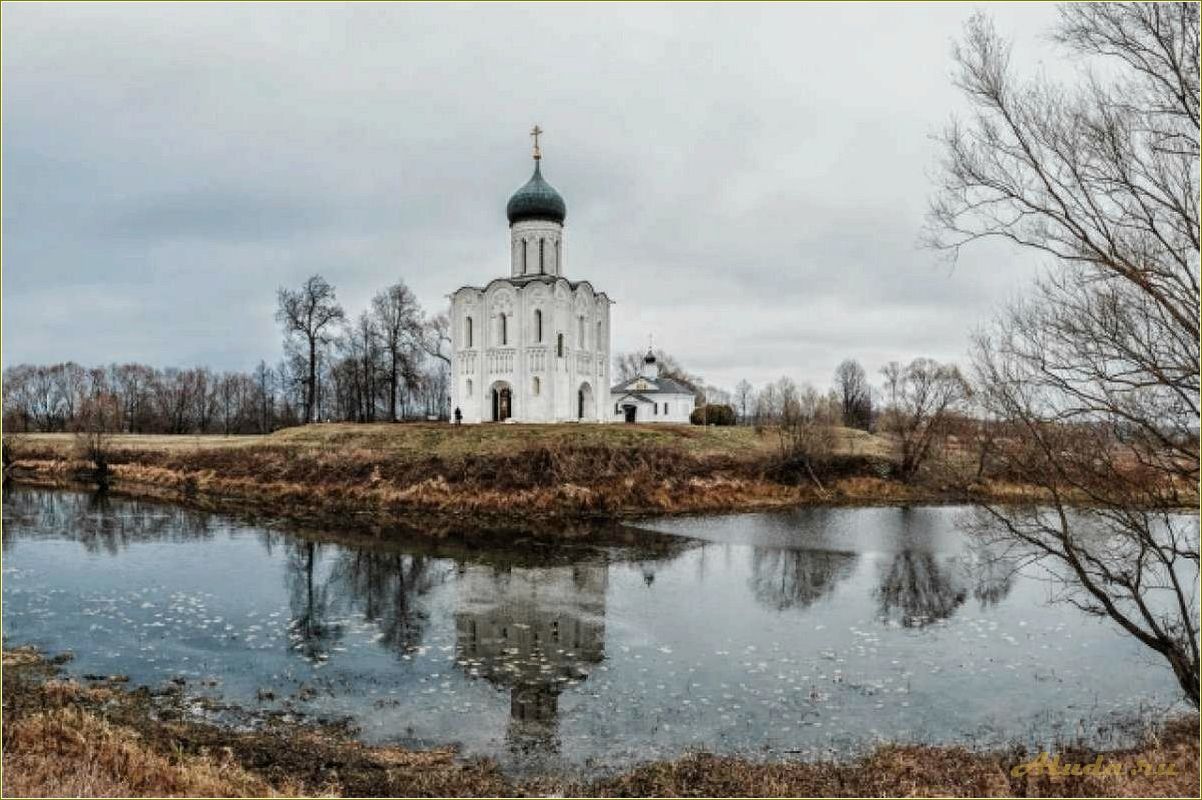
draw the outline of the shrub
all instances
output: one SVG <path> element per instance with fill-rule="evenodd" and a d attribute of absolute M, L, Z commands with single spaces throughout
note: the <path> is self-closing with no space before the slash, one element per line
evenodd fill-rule
<path fill-rule="evenodd" d="M 690 413 L 690 423 L 697 425 L 709 424 L 713 425 L 732 426 L 736 424 L 736 414 L 732 406 L 724 404 L 709 404 L 697 407 Z"/>

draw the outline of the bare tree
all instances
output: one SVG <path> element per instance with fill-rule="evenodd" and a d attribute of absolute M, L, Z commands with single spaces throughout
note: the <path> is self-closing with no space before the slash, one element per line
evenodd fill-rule
<path fill-rule="evenodd" d="M 754 404 L 755 391 L 754 388 L 747 380 L 744 379 L 739 381 L 734 390 L 734 401 L 739 410 L 739 418 L 740 424 L 746 424 L 748 417 L 748 407 Z"/>
<path fill-rule="evenodd" d="M 445 313 L 433 315 L 424 321 L 422 325 L 422 348 L 426 354 L 441 361 L 449 368 L 451 361 L 451 340 L 449 319 Z"/>
<path fill-rule="evenodd" d="M 1195 523 L 1174 512 L 1195 502 L 1198 482 L 1199 310 L 1199 11 L 1194 3 L 1113 3 L 1064 6 L 1056 36 L 1070 52 L 1102 67 L 1080 88 L 1021 81 L 1010 70 L 1010 48 L 980 15 L 970 20 L 964 42 L 955 50 L 961 87 L 978 109 L 969 124 L 953 123 L 946 132 L 939 190 L 932 204 L 930 241 L 953 252 L 978 238 L 1001 237 L 1054 260 L 1030 299 L 1012 306 L 977 343 L 975 361 L 984 406 L 1016 434 L 993 454 L 1008 471 L 1043 489 L 1050 505 L 1040 508 L 986 508 L 995 525 L 1065 580 L 1070 601 L 1089 613 L 1107 617 L 1166 660 L 1192 703 L 1199 703 L 1198 543 Z"/>
<path fill-rule="evenodd" d="M 883 366 L 880 371 L 884 380 L 883 393 L 888 406 L 897 406 L 904 366 L 898 361 L 890 361 Z"/>
<path fill-rule="evenodd" d="M 866 430 L 870 427 L 872 411 L 871 392 L 865 371 L 858 361 L 851 359 L 846 359 L 837 366 L 835 373 L 835 389 L 841 409 L 841 419 L 844 426 Z"/>
<path fill-rule="evenodd" d="M 274 369 L 279 398 L 279 420 L 283 427 L 303 421 L 302 417 L 307 386 L 307 364 L 303 355 L 296 351 L 291 340 L 285 342 L 285 352 Z"/>
<path fill-rule="evenodd" d="M 305 281 L 299 289 L 291 290 L 280 286 L 277 295 L 278 306 L 275 318 L 283 325 L 285 338 L 301 337 L 308 352 L 304 402 L 304 415 L 307 422 L 314 421 L 317 408 L 317 380 L 318 350 L 328 344 L 333 325 L 345 319 L 345 313 L 337 301 L 334 287 L 319 275 L 313 275 Z"/>
<path fill-rule="evenodd" d="M 193 401 L 195 405 L 192 415 L 198 432 L 203 434 L 209 431 L 213 417 L 219 404 L 217 381 L 208 367 L 199 367 L 190 371 L 193 384 Z"/>
<path fill-rule="evenodd" d="M 35 410 L 36 398 L 35 399 L 38 367 L 23 364 L 6 368 L 0 385 L 2 389 L 4 414 L 3 427 L 6 433 L 18 431 L 25 432 L 37 429 L 40 422 L 37 418 Z"/>
<path fill-rule="evenodd" d="M 765 385 L 756 396 L 754 415 L 754 423 L 758 434 L 763 432 L 767 427 L 777 424 L 780 414 L 780 401 L 776 384 L 770 382 Z"/>
<path fill-rule="evenodd" d="M 145 365 L 137 364 L 125 364 L 114 368 L 114 390 L 122 399 L 125 428 L 130 433 L 138 432 L 149 402 L 149 390 L 154 380 L 154 371 Z"/>
<path fill-rule="evenodd" d="M 428 317 L 422 325 L 422 350 L 436 362 L 423 381 L 423 387 L 427 389 L 428 403 L 427 413 L 442 417 L 449 416 L 450 395 L 451 337 L 449 318 L 444 312 Z"/>
<path fill-rule="evenodd" d="M 919 357 L 903 368 L 891 363 L 882 369 L 886 382 L 886 395 L 893 399 L 881 416 L 880 428 L 896 438 L 900 459 L 897 472 L 904 481 L 913 480 L 932 455 L 940 450 L 946 439 L 953 414 L 968 395 L 968 388 L 957 367 Z"/>
<path fill-rule="evenodd" d="M 774 394 L 778 399 L 777 429 L 780 449 L 782 471 L 790 472 L 799 467 L 822 493 L 826 490 L 816 474 L 831 456 L 834 448 L 834 435 L 831 425 L 832 420 L 825 417 L 823 399 L 812 386 L 799 387 L 789 378 L 783 377 L 777 382 Z"/>
<path fill-rule="evenodd" d="M 220 376 L 216 384 L 217 412 L 220 419 L 223 433 L 227 436 L 238 431 L 244 409 L 247 379 L 245 375 L 232 372 L 226 372 Z"/>
<path fill-rule="evenodd" d="M 94 468 L 92 477 L 102 487 L 108 486 L 111 444 L 111 434 L 117 430 L 117 420 L 120 408 L 118 401 L 110 394 L 102 394 L 82 399 L 77 409 L 78 413 L 73 423 L 77 456 L 91 462 Z"/>
<path fill-rule="evenodd" d="M 65 419 L 74 419 L 81 410 L 82 403 L 88 394 L 87 387 L 87 373 L 84 368 L 73 362 L 67 362 L 56 367 L 52 373 L 60 404 Z"/>
<path fill-rule="evenodd" d="M 375 295 L 372 300 L 372 316 L 376 324 L 385 356 L 388 379 L 388 398 L 389 420 L 397 421 L 398 392 L 402 378 L 413 371 L 413 362 L 422 339 L 420 308 L 413 294 L 401 280 Z"/>
<path fill-rule="evenodd" d="M 274 418 L 275 373 L 262 359 L 255 368 L 253 379 L 259 432 L 264 434 L 272 432 Z"/>

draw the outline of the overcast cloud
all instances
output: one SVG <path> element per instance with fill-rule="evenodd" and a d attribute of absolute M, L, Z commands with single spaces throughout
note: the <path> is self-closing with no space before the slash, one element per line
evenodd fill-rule
<path fill-rule="evenodd" d="M 938 149 L 929 137 L 965 105 L 951 84 L 950 47 L 973 5 L 572 6 L 248 5 L 107 5 L 3 6 L 3 361 L 126 361 L 245 369 L 280 355 L 280 335 L 273 319 L 275 290 L 319 271 L 335 286 L 346 309 L 357 313 L 376 290 L 400 277 L 430 311 L 444 308 L 449 291 L 508 273 L 505 201 L 530 173 L 528 128 L 544 127 L 544 174 L 568 201 L 566 274 L 588 279 L 614 299 L 614 351 L 644 347 L 649 336 L 719 386 L 789 375 L 826 387 L 839 360 L 856 356 L 873 372 L 885 361 L 921 355 L 963 361 L 972 328 L 1030 280 L 1038 260 L 997 245 L 968 250 L 955 269 L 917 244 Z M 985 6 L 1016 46 L 1016 65 L 1063 70 L 1044 34 L 1056 11 L 1047 4 Z"/>

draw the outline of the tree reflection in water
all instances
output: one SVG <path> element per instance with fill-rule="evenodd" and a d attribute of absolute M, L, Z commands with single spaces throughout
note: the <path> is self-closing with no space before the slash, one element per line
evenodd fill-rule
<path fill-rule="evenodd" d="M 894 555 L 888 567 L 883 570 L 881 580 L 876 592 L 881 618 L 908 627 L 921 627 L 949 618 L 966 599 L 967 592 L 962 575 L 957 572 L 954 561 L 941 563 L 933 553 L 910 550 L 904 550 Z"/>
<path fill-rule="evenodd" d="M 133 543 L 188 541 L 213 538 L 217 526 L 212 515 L 203 512 L 186 510 L 166 504 L 122 497 L 115 501 L 106 491 L 47 491 L 5 484 L 3 491 L 4 545 L 9 546 L 12 530 L 19 528 L 22 536 L 69 537 L 77 541 L 90 553 L 104 552 L 114 556 Z"/>
<path fill-rule="evenodd" d="M 340 550 L 339 557 L 332 570 L 330 579 L 338 594 L 352 598 L 365 620 L 376 624 L 381 633 L 380 645 L 401 654 L 412 652 L 420 646 L 429 620 L 429 614 L 422 601 L 423 597 L 445 579 L 445 571 L 440 571 L 434 559 L 424 555 L 345 548 Z"/>
<path fill-rule="evenodd" d="M 356 614 L 376 625 L 381 634 L 377 644 L 400 655 L 416 650 L 422 643 L 430 616 L 423 597 L 447 579 L 446 569 L 439 569 L 440 559 L 425 555 L 341 544 L 324 547 L 321 543 L 288 538 L 287 579 L 291 609 L 290 634 L 292 648 L 308 659 L 322 661 L 328 658 L 330 650 L 344 635 L 346 618 Z M 334 556 L 323 578 L 322 551 L 330 551 Z"/>
<path fill-rule="evenodd" d="M 306 540 L 292 542 L 288 551 L 286 571 L 291 617 L 289 625 L 291 648 L 310 661 L 328 660 L 330 649 L 341 639 L 344 629 L 342 624 L 331 620 L 332 611 L 331 588 L 327 582 L 319 581 L 316 575 L 317 564 L 321 547 L 318 543 Z"/>
<path fill-rule="evenodd" d="M 1016 564 L 993 550 L 983 542 L 969 543 L 966 551 L 951 556 L 940 556 L 930 551 L 907 549 L 894 554 L 888 565 L 882 569 L 879 584 L 876 590 L 880 619 L 909 628 L 919 628 L 950 618 L 966 601 L 970 594 L 984 607 L 995 605 L 1002 601 L 1012 588 Z"/>
<path fill-rule="evenodd" d="M 458 660 L 469 675 L 481 677 L 510 693 L 510 723 L 506 734 L 510 749 L 518 752 L 558 752 L 557 729 L 558 701 L 564 687 L 587 678 L 593 666 L 604 661 L 605 603 L 608 569 L 605 563 L 582 563 L 566 566 L 500 569 L 481 565 L 461 564 L 458 581 L 459 606 L 455 618 Z"/>
<path fill-rule="evenodd" d="M 969 549 L 974 555 L 969 567 L 969 573 L 972 577 L 973 595 L 980 603 L 982 607 L 997 605 L 1007 596 L 1012 588 L 1018 568 L 1018 561 L 1005 555 L 1000 548 L 979 542 Z"/>
<path fill-rule="evenodd" d="M 795 607 L 806 608 L 833 591 L 837 584 L 852 574 L 857 558 L 855 553 L 822 550 L 755 548 L 752 555 L 750 585 L 755 598 L 762 604 L 779 611 Z"/>

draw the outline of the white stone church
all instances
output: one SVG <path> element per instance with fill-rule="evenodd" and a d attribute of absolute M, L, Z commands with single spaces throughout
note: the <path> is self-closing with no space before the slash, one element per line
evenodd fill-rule
<path fill-rule="evenodd" d="M 652 376 L 643 379 L 639 392 L 627 391 L 634 381 L 615 388 L 620 400 L 610 400 L 610 298 L 586 280 L 571 280 L 565 276 L 566 250 L 564 239 L 565 201 L 542 176 L 538 136 L 542 130 L 534 128 L 534 175 L 508 200 L 507 213 L 510 229 L 510 276 L 496 278 L 483 287 L 464 286 L 451 294 L 452 374 L 451 404 L 465 423 L 488 422 L 639 421 L 687 422 L 694 397 L 683 386 Z"/>

